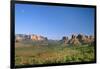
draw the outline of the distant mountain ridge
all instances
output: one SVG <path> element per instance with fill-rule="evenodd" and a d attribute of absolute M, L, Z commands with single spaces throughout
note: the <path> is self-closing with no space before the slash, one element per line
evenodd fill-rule
<path fill-rule="evenodd" d="M 65 36 L 61 38 L 63 39 L 61 40 L 63 43 L 64 44 L 70 44 L 74 45 L 87 44 L 92 45 L 90 44 L 94 45 L 95 39 L 96 38 L 92 35 L 85 35 L 81 34 L 75 35 L 73 33 L 70 40 L 68 37 Z"/>
<path fill-rule="evenodd" d="M 59 41 L 63 44 L 67 45 L 68 44 L 76 45 L 85 44 L 92 44 L 93 46 L 95 39 L 94 41 L 94 36 L 93 35 L 89 35 L 77 34 L 79 35 L 72 34 L 70 40 L 69 37 L 65 36 L 63 36 L 61 40 L 57 40 L 58 41 Z M 20 34 L 16 34 L 15 37 L 16 42 L 26 40 L 39 41 L 47 41 L 50 40 L 46 37 L 40 35 L 30 34 L 32 35 Z M 54 41 L 53 40 L 53 42 L 54 42 Z M 56 41 L 56 40 L 55 40 L 55 41 Z"/>
<path fill-rule="evenodd" d="M 21 34 L 17 34 L 16 33 L 15 38 L 17 41 L 24 40 L 31 40 L 38 41 L 43 40 L 47 40 L 47 37 L 45 37 L 38 35 L 33 34 L 31 35 Z"/>

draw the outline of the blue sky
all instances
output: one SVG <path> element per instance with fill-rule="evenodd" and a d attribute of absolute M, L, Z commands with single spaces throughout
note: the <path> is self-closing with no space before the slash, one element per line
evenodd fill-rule
<path fill-rule="evenodd" d="M 88 35 L 93 35 L 94 33 L 94 8 L 86 8 L 72 7 L 68 7 L 52 6 L 48 6 L 27 4 L 16 4 L 15 7 L 15 33 L 18 34 L 34 34 L 41 35 L 47 37 L 49 38 L 47 39 L 61 39 L 63 35 L 64 36 L 70 36 L 72 34 L 76 34 L 80 33 Z"/>

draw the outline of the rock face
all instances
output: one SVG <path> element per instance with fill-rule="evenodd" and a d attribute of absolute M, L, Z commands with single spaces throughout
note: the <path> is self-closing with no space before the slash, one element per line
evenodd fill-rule
<path fill-rule="evenodd" d="M 64 36 L 62 39 L 63 43 L 66 44 L 68 43 L 68 37 Z"/>
<path fill-rule="evenodd" d="M 72 34 L 71 38 L 70 39 L 66 39 L 69 37 L 64 36 L 62 39 L 63 43 L 65 44 L 69 44 L 77 46 L 78 45 L 79 45 L 83 44 L 81 45 L 86 44 L 93 45 L 94 43 L 94 36 L 89 36 L 80 34 L 76 35 Z"/>
<path fill-rule="evenodd" d="M 77 37 L 82 44 L 93 44 L 94 42 L 94 36 L 90 36 L 84 35 L 79 34 Z"/>
<path fill-rule="evenodd" d="M 81 44 L 84 45 L 85 44 L 94 45 L 95 39 L 94 41 L 94 36 L 91 35 L 91 36 L 79 34 L 77 35 L 72 34 L 71 38 L 69 39 L 66 35 L 65 37 L 64 35 L 60 41 L 62 44 L 66 45 L 70 44 L 76 46 Z M 32 35 L 20 34 L 16 34 L 15 37 L 15 41 L 18 42 L 23 40 L 27 40 L 38 41 L 47 41 L 48 40 L 47 37 L 45 37 L 33 34 Z"/>
<path fill-rule="evenodd" d="M 16 34 L 15 37 L 16 42 L 28 39 L 29 39 L 31 38 L 27 35 L 23 34 Z"/>
<path fill-rule="evenodd" d="M 77 38 L 81 43 L 84 38 L 84 35 L 80 34 L 79 35 L 78 33 Z"/>
<path fill-rule="evenodd" d="M 31 40 L 33 40 L 37 41 L 38 39 L 38 41 L 43 40 L 47 40 L 47 38 L 42 36 L 32 35 L 31 36 Z"/>
<path fill-rule="evenodd" d="M 36 41 L 47 40 L 47 38 L 42 36 L 34 35 L 30 35 L 20 34 L 16 34 L 15 37 L 16 42 L 24 40 L 31 40 Z"/>
<path fill-rule="evenodd" d="M 72 35 L 71 39 L 69 40 L 69 44 L 76 45 L 80 45 L 80 43 L 78 39 L 76 38 L 77 36 L 76 35 Z"/>

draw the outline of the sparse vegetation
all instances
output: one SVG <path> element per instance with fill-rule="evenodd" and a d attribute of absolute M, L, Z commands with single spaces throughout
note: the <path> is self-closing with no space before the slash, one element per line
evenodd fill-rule
<path fill-rule="evenodd" d="M 87 45 L 74 46 L 70 44 L 68 45 L 63 44 L 57 41 L 53 42 L 55 41 L 49 41 L 51 42 L 47 41 L 49 42 L 44 42 L 44 45 L 43 42 L 30 42 L 29 44 L 29 42 L 25 44 L 24 42 L 19 42 L 15 43 L 15 65 L 30 65 L 45 64 L 58 63 L 62 63 L 77 62 L 92 61 L 94 60 L 94 46 L 91 45 L 91 46 L 87 44 Z M 45 44 L 46 43 L 48 44 Z"/>

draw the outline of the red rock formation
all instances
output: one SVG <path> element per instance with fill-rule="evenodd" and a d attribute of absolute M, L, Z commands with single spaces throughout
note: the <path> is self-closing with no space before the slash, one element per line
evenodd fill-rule
<path fill-rule="evenodd" d="M 64 36 L 62 39 L 63 43 L 66 44 L 68 43 L 68 37 Z"/>
<path fill-rule="evenodd" d="M 35 40 L 35 41 L 39 40 L 40 41 L 41 40 L 45 40 L 45 37 L 36 35 L 31 35 L 31 40 Z"/>
<path fill-rule="evenodd" d="M 76 45 L 80 45 L 80 43 L 78 39 L 77 40 L 76 35 L 72 35 L 71 39 L 69 40 L 69 44 Z"/>

